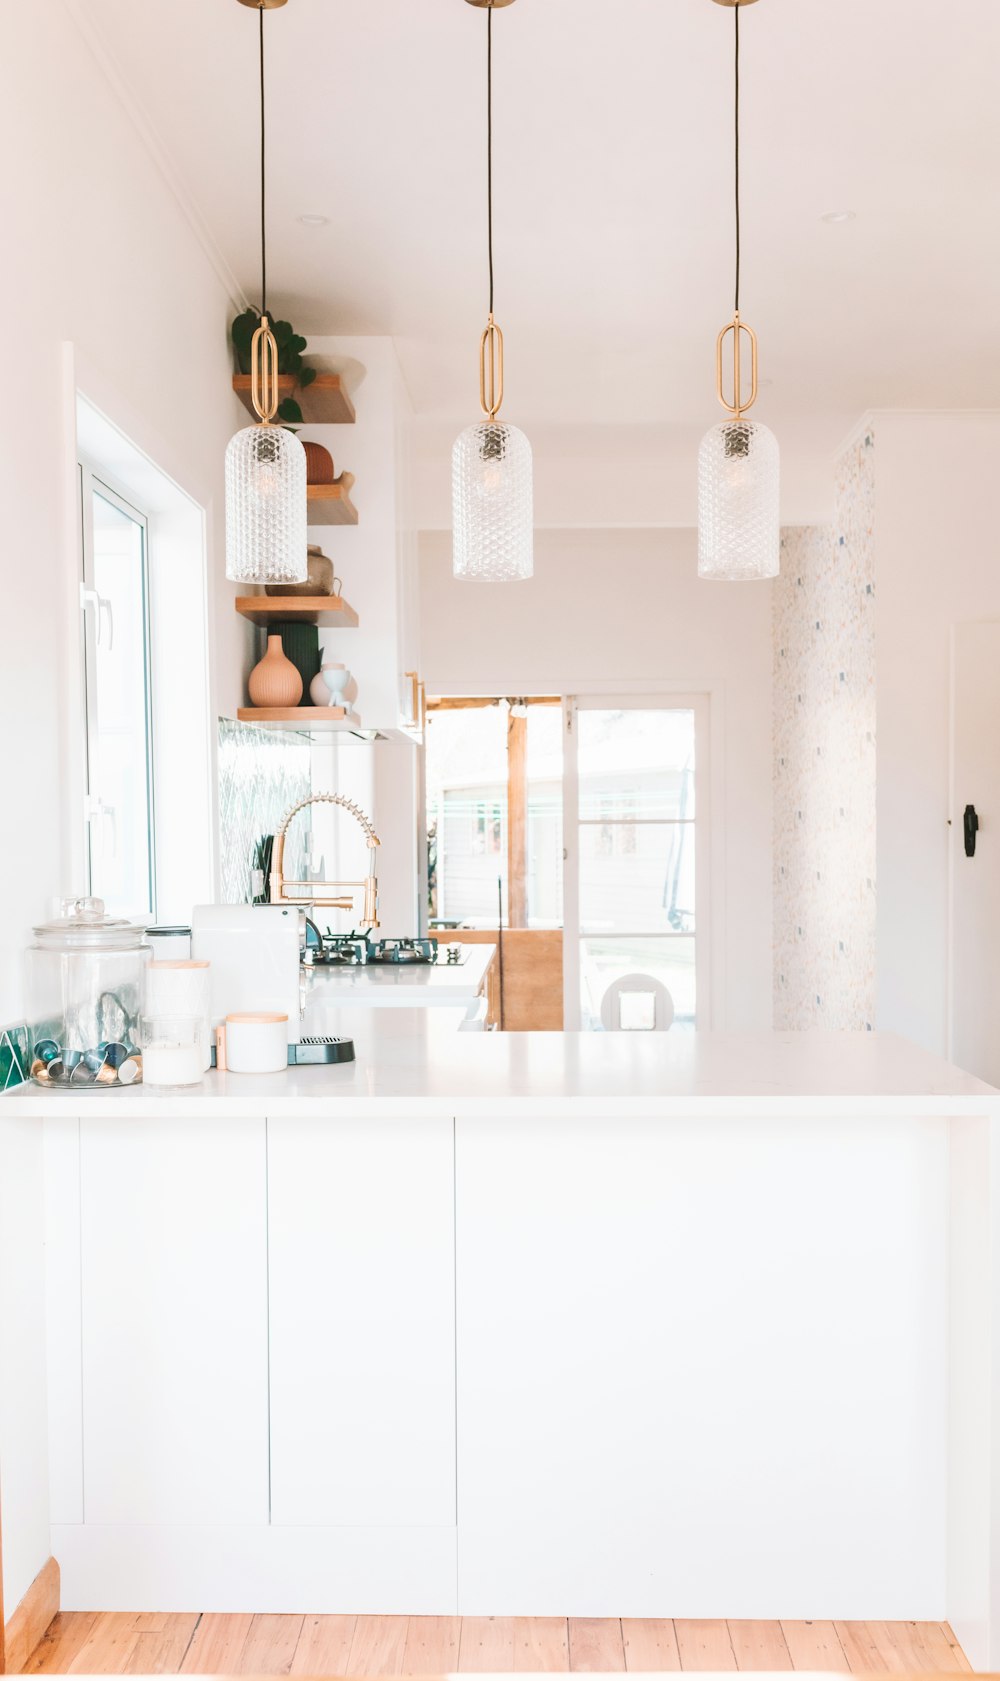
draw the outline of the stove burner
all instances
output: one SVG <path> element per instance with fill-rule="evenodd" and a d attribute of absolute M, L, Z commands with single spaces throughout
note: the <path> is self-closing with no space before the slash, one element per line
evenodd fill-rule
<path fill-rule="evenodd" d="M 402 939 L 381 941 L 368 944 L 368 962 L 374 964 L 394 964 L 398 965 L 431 964 L 436 963 L 438 954 L 436 943 L 426 939 Z"/>
<path fill-rule="evenodd" d="M 308 966 L 339 967 L 356 967 L 370 965 L 414 966 L 435 964 L 439 958 L 439 948 L 436 942 L 428 939 L 395 939 L 374 942 L 359 934 L 344 935 L 322 934 L 316 929 L 316 939 L 308 945 L 304 960 Z M 446 961 L 452 962 L 456 960 L 449 951 Z"/>

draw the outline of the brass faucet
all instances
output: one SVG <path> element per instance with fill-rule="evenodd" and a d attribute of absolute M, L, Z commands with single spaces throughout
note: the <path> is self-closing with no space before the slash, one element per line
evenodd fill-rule
<path fill-rule="evenodd" d="M 357 804 L 338 794 L 322 793 L 312 795 L 294 805 L 284 818 L 275 837 L 271 876 L 270 895 L 272 904 L 297 903 L 351 911 L 355 907 L 353 890 L 346 898 L 343 890 L 364 888 L 362 928 L 366 932 L 379 927 L 376 855 L 380 842 L 371 821 Z M 288 830 L 295 816 L 308 806 L 317 803 L 328 803 L 341 807 L 358 821 L 366 837 L 369 853 L 369 873 L 363 882 L 317 883 L 285 880 L 283 869 L 285 841 Z M 319 897 L 331 893 L 335 897 Z"/>

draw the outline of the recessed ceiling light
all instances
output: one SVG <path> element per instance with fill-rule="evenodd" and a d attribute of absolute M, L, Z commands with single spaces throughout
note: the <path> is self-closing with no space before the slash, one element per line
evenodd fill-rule
<path fill-rule="evenodd" d="M 821 218 L 823 222 L 831 224 L 841 224 L 849 222 L 856 219 L 856 213 L 850 210 L 841 210 L 824 214 Z"/>
<path fill-rule="evenodd" d="M 303 214 L 298 217 L 299 222 L 303 225 L 309 227 L 318 227 L 328 224 L 329 218 L 320 214 Z"/>

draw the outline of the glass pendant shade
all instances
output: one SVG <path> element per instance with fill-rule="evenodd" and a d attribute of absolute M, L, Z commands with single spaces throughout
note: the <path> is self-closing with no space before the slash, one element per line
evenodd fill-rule
<path fill-rule="evenodd" d="M 453 487 L 453 576 L 470 581 L 499 582 L 527 579 L 533 575 L 533 484 L 532 451 L 527 437 L 518 429 L 491 419 L 463 430 L 454 445 L 452 463 Z"/>
<path fill-rule="evenodd" d="M 699 453 L 698 572 L 702 578 L 727 581 L 750 581 L 777 577 L 780 563 L 779 450 L 776 438 L 768 428 L 744 417 L 717 424 L 703 439 Z"/>
<path fill-rule="evenodd" d="M 297 583 L 307 579 L 307 472 L 305 451 L 297 436 L 280 426 L 258 424 L 239 431 L 228 444 L 225 465 L 226 501 L 226 577 L 244 583 Z"/>

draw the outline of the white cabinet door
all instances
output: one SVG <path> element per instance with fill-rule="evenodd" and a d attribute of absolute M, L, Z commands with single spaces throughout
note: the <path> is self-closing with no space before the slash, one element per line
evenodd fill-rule
<path fill-rule="evenodd" d="M 455 1521 L 455 1433 L 453 1121 L 449 1118 L 342 1120 L 311 1118 L 268 1122 L 272 1520 L 275 1524 L 452 1525 Z"/>
<path fill-rule="evenodd" d="M 995 1085 L 1000 1078 L 1000 1043 L 996 1029 L 1000 1016 L 1000 623 L 957 624 L 952 631 L 952 750 L 949 846 L 950 851 L 951 943 L 948 1056 L 957 1064 Z M 964 817 L 967 806 L 973 806 L 980 826 L 974 835 L 974 855 L 967 855 Z"/>
<path fill-rule="evenodd" d="M 571 1118 L 459 1119 L 457 1137 L 459 1614 L 650 1617 L 765 1616 L 785 1607 L 850 1606 L 852 1614 L 930 1617 L 945 1600 L 948 1135 L 946 1122 L 905 1118 L 823 1119 L 803 1113 L 784 1119 Z"/>
<path fill-rule="evenodd" d="M 82 1118 L 80 1128 L 84 1494 L 86 1524 L 268 1523 L 266 1209 L 265 1121 L 186 1118 L 107 1120 Z"/>

